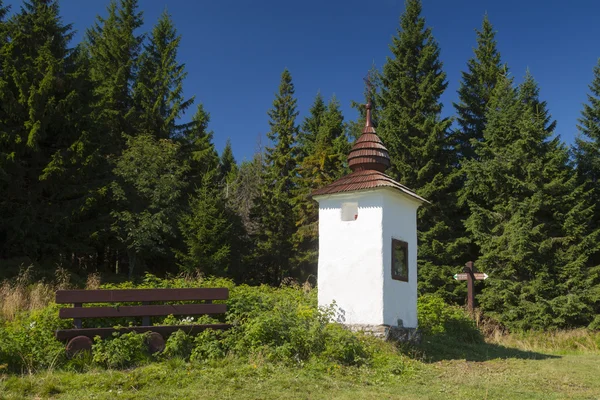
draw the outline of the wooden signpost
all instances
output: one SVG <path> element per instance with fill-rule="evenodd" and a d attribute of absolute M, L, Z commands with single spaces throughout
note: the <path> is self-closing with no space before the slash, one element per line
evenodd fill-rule
<path fill-rule="evenodd" d="M 454 275 L 454 279 L 459 281 L 466 280 L 468 287 L 468 297 L 467 304 L 469 312 L 473 313 L 474 307 L 474 280 L 484 280 L 488 278 L 487 274 L 474 271 L 474 262 L 470 261 L 466 263 L 462 273 L 456 274 Z"/>

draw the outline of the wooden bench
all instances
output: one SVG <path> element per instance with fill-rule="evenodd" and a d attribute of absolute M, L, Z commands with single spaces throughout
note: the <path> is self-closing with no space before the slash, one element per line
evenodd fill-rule
<path fill-rule="evenodd" d="M 134 331 L 139 333 L 150 332 L 149 339 L 149 347 L 152 352 L 161 351 L 164 347 L 164 339 L 178 330 L 182 330 L 191 335 L 209 329 L 224 330 L 230 328 L 230 324 L 166 325 L 152 326 L 151 317 L 162 317 L 170 315 L 179 316 L 189 316 L 213 314 L 222 314 L 226 312 L 226 304 L 212 304 L 212 300 L 227 300 L 229 292 L 227 288 L 186 288 L 182 289 L 130 289 L 108 290 L 60 290 L 56 292 L 56 304 L 73 304 L 73 307 L 59 309 L 59 317 L 65 319 L 70 318 L 74 319 L 74 327 L 69 329 L 56 330 L 56 339 L 67 342 L 67 353 L 71 355 L 83 350 L 91 350 L 92 340 L 96 335 L 102 338 L 110 337 L 115 332 L 124 333 Z M 123 317 L 143 317 L 141 326 L 120 327 L 82 328 L 82 318 L 120 318 Z M 93 306 L 84 307 L 84 303 L 142 303 L 138 305 L 121 305 Z M 152 304 L 158 302 L 182 302 L 184 301 L 203 302 L 199 304 Z"/>

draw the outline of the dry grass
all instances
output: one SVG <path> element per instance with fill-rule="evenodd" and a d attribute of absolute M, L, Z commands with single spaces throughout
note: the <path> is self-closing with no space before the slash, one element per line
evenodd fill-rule
<path fill-rule="evenodd" d="M 478 327 L 484 335 L 488 343 L 501 345 L 506 347 L 515 348 L 525 351 L 540 352 L 565 353 L 600 353 L 600 331 L 592 331 L 584 328 L 574 329 L 553 330 L 544 332 L 540 331 L 534 331 L 518 333 L 511 333 L 499 324 L 484 316 L 480 309 L 476 309 L 474 313 L 474 317 Z"/>
<path fill-rule="evenodd" d="M 0 285 L 0 319 L 12 320 L 19 312 L 39 309 L 45 307 L 52 299 L 54 294 L 55 286 L 44 282 L 32 282 L 32 267 L 22 268 L 19 274 L 15 279 L 2 282 Z"/>
<path fill-rule="evenodd" d="M 525 351 L 540 352 L 565 353 L 600 353 L 600 332 L 595 332 L 582 328 L 580 329 L 551 331 L 545 332 L 535 332 L 515 333 L 509 334 L 498 332 L 492 336 L 488 336 L 487 342 L 501 345 L 507 347 L 517 348 Z"/>
<path fill-rule="evenodd" d="M 86 283 L 86 289 L 91 290 L 95 290 L 100 288 L 101 282 L 101 278 L 99 273 L 91 273 L 93 274 L 89 274 Z"/>
<path fill-rule="evenodd" d="M 52 282 L 38 281 L 33 281 L 33 266 L 23 268 L 15 279 L 4 281 L 0 283 L 0 320 L 13 320 L 18 313 L 25 311 L 31 311 L 41 309 L 54 301 L 55 291 L 63 289 L 71 288 L 71 274 L 65 269 L 59 266 L 55 272 L 55 276 Z M 101 281 L 99 274 L 89 274 L 85 288 L 90 289 L 99 289 Z"/>

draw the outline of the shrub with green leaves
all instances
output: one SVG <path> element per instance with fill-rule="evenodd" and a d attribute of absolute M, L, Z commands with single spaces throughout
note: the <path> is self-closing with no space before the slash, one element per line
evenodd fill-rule
<path fill-rule="evenodd" d="M 0 328 L 0 365 L 6 365 L 10 371 L 19 372 L 32 372 L 43 369 L 58 367 L 66 361 L 65 349 L 64 344 L 55 339 L 55 330 L 68 327 L 69 322 L 58 318 L 58 306 L 53 304 L 43 309 L 18 315 L 13 321 L 7 321 Z"/>
<path fill-rule="evenodd" d="M 477 343 L 482 341 L 483 337 L 475 323 L 463 309 L 459 307 L 448 305 L 441 297 L 434 295 L 426 294 L 419 298 L 417 307 L 419 328 L 425 335 L 439 335 L 450 336 L 455 339 L 470 343 Z"/>
<path fill-rule="evenodd" d="M 371 355 L 369 351 L 367 342 L 362 334 L 352 332 L 340 325 L 331 323 L 326 325 L 323 333 L 325 344 L 323 354 L 329 361 L 337 362 L 346 365 L 361 365 L 367 362 L 371 359 Z"/>
<path fill-rule="evenodd" d="M 94 362 L 108 368 L 126 368 L 141 364 L 149 360 L 149 355 L 147 349 L 147 333 L 140 334 L 133 332 L 122 334 L 115 332 L 112 338 L 102 340 L 101 338 L 97 336 L 92 347 L 93 359 Z"/>
<path fill-rule="evenodd" d="M 227 349 L 227 341 L 223 339 L 227 336 L 227 333 L 219 330 L 205 330 L 194 337 L 194 347 L 191 353 L 190 361 L 197 361 L 214 360 L 222 358 L 225 356 Z"/>
<path fill-rule="evenodd" d="M 370 358 L 366 345 L 358 336 L 339 325 L 330 323 L 331 317 L 336 311 L 332 308 L 318 308 L 316 302 L 316 291 L 312 290 L 307 292 L 294 288 L 282 288 L 276 289 L 268 287 L 253 288 L 242 285 L 235 290 L 232 296 L 228 321 L 238 325 L 230 334 L 227 339 L 233 351 L 238 354 L 247 354 L 258 353 L 273 361 L 294 362 L 301 362 L 313 357 L 323 357 L 328 360 L 348 365 L 360 365 Z"/>
<path fill-rule="evenodd" d="M 372 347 L 364 336 L 350 332 L 341 326 L 330 322 L 335 313 L 335 308 L 318 308 L 316 291 L 296 286 L 282 287 L 235 285 L 229 280 L 219 278 L 199 279 L 172 278 L 164 279 L 147 274 L 140 286 L 129 282 L 116 285 L 104 285 L 103 288 L 229 287 L 230 291 L 229 299 L 225 301 L 229 307 L 225 316 L 171 316 L 153 319 L 153 323 L 171 325 L 224 322 L 232 324 L 232 329 L 223 331 L 209 329 L 195 336 L 191 336 L 181 329 L 167 338 L 164 352 L 151 356 L 147 349 L 147 334 L 128 333 L 115 335 L 103 341 L 95 337 L 91 355 L 87 354 L 71 360 L 66 359 L 65 344 L 54 339 L 55 329 L 71 327 L 72 321 L 58 319 L 58 305 L 52 305 L 38 312 L 24 313 L 14 320 L 0 325 L 0 367 L 15 372 L 32 371 L 55 367 L 63 367 L 81 372 L 94 365 L 110 368 L 129 368 L 155 359 L 162 360 L 177 359 L 199 362 L 217 360 L 229 354 L 236 357 L 258 357 L 277 362 L 301 364 L 306 362 L 329 363 L 348 365 L 362 365 L 369 362 L 373 357 Z M 121 319 L 93 320 L 85 320 L 86 326 L 114 326 Z"/>
<path fill-rule="evenodd" d="M 189 335 L 182 330 L 178 330 L 169 336 L 165 344 L 165 348 L 160 357 L 165 359 L 172 358 L 181 358 L 185 360 L 189 359 L 191 354 L 194 347 L 194 338 Z"/>

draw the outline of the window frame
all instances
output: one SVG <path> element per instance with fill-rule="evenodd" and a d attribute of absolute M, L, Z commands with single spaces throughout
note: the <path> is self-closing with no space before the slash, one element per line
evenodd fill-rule
<path fill-rule="evenodd" d="M 409 265 L 408 261 L 409 257 L 408 258 L 409 247 L 408 242 L 403 241 L 398 239 L 392 238 L 391 257 L 391 275 L 393 280 L 405 282 L 409 282 Z M 396 258 L 394 249 L 396 248 L 396 244 L 404 248 L 404 262 L 406 266 L 406 275 L 395 274 L 394 270 L 394 266 Z"/>

